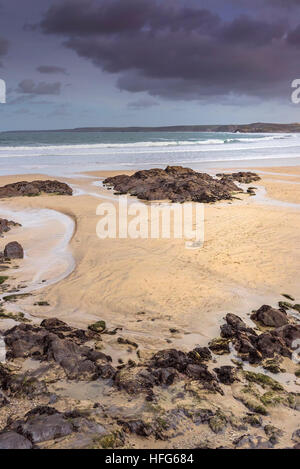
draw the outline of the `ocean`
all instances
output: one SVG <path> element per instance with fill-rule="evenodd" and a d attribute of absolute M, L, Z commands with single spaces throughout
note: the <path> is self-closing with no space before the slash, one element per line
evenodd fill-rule
<path fill-rule="evenodd" d="M 260 166 L 295 165 L 300 163 L 300 134 L 252 134 L 201 132 L 71 132 L 55 131 L 51 132 L 0 132 L 0 175 L 40 173 L 55 176 L 71 176 L 81 172 L 101 170 L 114 170 L 148 169 L 152 167 L 164 167 L 168 165 L 181 165 L 200 170 L 207 168 L 230 167 L 238 167 L 242 168 Z"/>

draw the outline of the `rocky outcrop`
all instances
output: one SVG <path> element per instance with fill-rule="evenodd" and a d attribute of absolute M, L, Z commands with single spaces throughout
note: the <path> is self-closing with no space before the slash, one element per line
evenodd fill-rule
<path fill-rule="evenodd" d="M 234 181 L 245 184 L 249 184 L 253 182 L 259 181 L 261 179 L 259 175 L 255 173 L 251 172 L 238 172 L 236 173 L 220 173 L 216 175 L 217 177 L 221 178 L 221 181 Z"/>
<path fill-rule="evenodd" d="M 55 180 L 38 180 L 30 182 L 24 181 L 8 184 L 4 186 L 0 187 L 0 198 L 16 197 L 21 196 L 38 196 L 43 193 L 59 195 L 72 195 L 73 192 L 70 186 L 65 183 Z"/>
<path fill-rule="evenodd" d="M 8 259 L 22 259 L 24 258 L 24 254 L 23 247 L 18 242 L 14 241 L 9 243 L 5 246 L 4 253 L 4 257 Z"/>
<path fill-rule="evenodd" d="M 129 194 L 140 199 L 152 201 L 168 199 L 174 202 L 183 202 L 188 201 L 209 203 L 221 200 L 231 200 L 235 192 L 243 192 L 228 178 L 218 180 L 205 173 L 200 173 L 188 168 L 184 168 L 180 166 L 168 166 L 165 170 L 157 168 L 135 172 L 132 176 L 122 175 L 108 178 L 104 180 L 104 185 L 113 187 L 117 194 Z"/>
<path fill-rule="evenodd" d="M 242 359 L 246 360 L 253 364 L 261 362 L 264 358 L 273 358 L 275 354 L 287 357 L 292 357 L 292 345 L 295 340 L 300 338 L 300 325 L 296 324 L 287 324 L 286 314 L 278 310 L 275 310 L 269 306 L 264 305 L 254 314 L 254 318 L 258 317 L 274 327 L 274 324 L 278 324 L 285 323 L 281 327 L 277 327 L 270 331 L 259 334 L 253 329 L 248 327 L 244 321 L 236 315 L 230 314 L 226 315 L 226 324 L 221 326 L 221 335 L 231 340 L 234 347 Z M 260 311 L 259 316 L 255 315 Z"/>
<path fill-rule="evenodd" d="M 84 346 L 85 342 L 98 335 L 90 331 L 86 331 L 69 327 L 64 323 L 56 319 L 42 321 L 40 328 L 29 324 L 21 324 L 9 330 L 4 333 L 4 338 L 7 349 L 7 359 L 11 359 L 20 357 L 24 358 L 31 357 L 37 360 L 44 361 L 55 362 L 62 368 L 69 379 L 77 379 L 81 380 L 96 379 L 104 374 L 107 378 L 114 375 L 114 369 L 109 365 L 111 358 L 103 353 L 86 346 Z"/>
<path fill-rule="evenodd" d="M 6 219 L 0 218 L 0 236 L 4 233 L 10 231 L 12 227 L 14 227 L 21 226 L 21 225 L 13 221 L 10 221 Z"/>

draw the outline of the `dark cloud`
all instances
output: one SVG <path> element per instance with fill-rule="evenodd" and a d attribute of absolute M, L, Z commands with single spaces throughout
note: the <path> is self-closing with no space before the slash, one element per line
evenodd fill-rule
<path fill-rule="evenodd" d="M 8 51 L 9 47 L 9 41 L 2 37 L 0 37 L 0 59 L 6 55 Z M 0 62 L 0 68 L 2 65 L 1 60 Z"/>
<path fill-rule="evenodd" d="M 269 44 L 275 39 L 281 39 L 285 32 L 286 25 L 278 23 L 270 24 L 263 21 L 255 20 L 246 16 L 241 16 L 230 23 L 223 28 L 222 36 L 225 41 L 234 44 L 241 44 L 251 46 L 261 46 Z"/>
<path fill-rule="evenodd" d="M 119 88 L 134 92 L 145 91 L 154 96 L 177 98 L 197 99 L 213 95 L 218 96 L 233 93 L 237 95 L 264 96 L 290 95 L 290 81 L 297 76 L 298 53 L 291 45 L 293 38 L 286 21 L 282 19 L 272 20 L 271 14 L 269 20 L 258 19 L 247 14 L 225 20 L 219 15 L 192 2 L 173 1 L 143 0 L 73 0 L 61 2 L 50 7 L 40 25 L 44 33 L 64 36 L 64 46 L 75 51 L 78 55 L 91 61 L 102 70 L 119 75 L 117 81 Z M 251 2 L 242 1 L 243 5 L 251 7 Z M 271 5 L 281 5 L 278 0 Z M 270 0 L 265 0 L 264 5 L 270 4 Z"/>
<path fill-rule="evenodd" d="M 287 40 L 291 45 L 298 46 L 300 45 L 300 24 L 299 26 L 290 32 L 287 37 Z"/>
<path fill-rule="evenodd" d="M 33 80 L 27 79 L 20 82 L 16 91 L 23 94 L 34 95 L 59 95 L 61 91 L 61 84 L 60 82 L 50 83 L 43 82 L 35 83 Z"/>
<path fill-rule="evenodd" d="M 128 103 L 128 108 L 134 110 L 144 110 L 158 105 L 160 104 L 156 101 L 150 98 L 142 98 L 135 101 L 134 101 Z"/>
<path fill-rule="evenodd" d="M 39 66 L 36 70 L 41 73 L 44 74 L 62 74 L 67 75 L 67 72 L 65 68 L 57 66 L 48 65 L 44 65 L 43 66 Z"/>

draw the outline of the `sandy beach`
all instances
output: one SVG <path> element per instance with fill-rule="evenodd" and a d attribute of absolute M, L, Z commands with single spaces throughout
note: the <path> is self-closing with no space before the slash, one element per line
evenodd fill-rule
<path fill-rule="evenodd" d="M 91 172 L 75 178 L 58 178 L 74 189 L 73 197 L 49 195 L 3 199 L 0 205 L 0 217 L 15 218 L 25 225 L 9 232 L 0 242 L 0 249 L 8 241 L 17 239 L 24 247 L 26 255 L 24 261 L 13 263 L 11 286 L 21 293 L 31 292 L 9 305 L 11 312 L 21 311 L 34 322 L 39 323 L 41 319 L 55 317 L 73 326 L 84 328 L 98 320 L 104 320 L 109 330 L 120 328 L 120 336 L 139 344 L 139 358 L 146 359 L 159 350 L 175 348 L 186 352 L 197 346 L 206 346 L 209 341 L 219 335 L 219 329 L 227 313 L 235 313 L 251 326 L 250 312 L 263 304 L 277 305 L 283 292 L 298 298 L 299 292 L 298 276 L 300 265 L 299 240 L 300 218 L 300 167 L 253 168 L 262 178 L 255 186 L 257 196 L 242 195 L 236 200 L 205 205 L 205 241 L 202 249 L 186 250 L 184 240 L 118 239 L 99 239 L 95 233 L 99 217 L 95 214 L 99 203 L 110 201 L 118 208 L 118 195 L 96 184 L 106 177 L 120 172 Z M 132 358 L 132 350 L 119 343 L 115 335 L 103 335 L 103 348 L 112 358 L 114 365 Z M 65 383 L 63 395 L 88 402 L 95 399 L 95 390 Z M 243 404 L 216 396 L 215 405 L 221 404 L 238 415 Z M 25 180 L 47 179 L 41 175 L 0 177 L 0 185 Z M 299 380 L 294 377 L 292 369 L 280 379 L 293 391 L 298 390 Z M 289 416 L 285 423 L 286 429 L 295 426 L 298 416 L 289 410 Z M 172 443 L 176 447 L 189 447 L 192 441 L 180 438 Z M 152 439 L 146 442 L 138 440 L 138 447 L 151 447 Z M 10 328 L 15 321 L 5 319 L 1 327 Z M 275 422 L 281 421 L 278 412 L 271 416 Z M 231 364 L 228 357 L 222 364 Z M 33 222 L 38 216 L 41 223 Z"/>
<path fill-rule="evenodd" d="M 96 214 L 96 208 L 108 196 L 117 203 L 118 198 L 109 191 L 97 187 L 92 183 L 118 172 L 103 172 L 88 174 L 89 178 L 65 179 L 79 194 L 73 197 L 45 196 L 34 198 L 19 198 L 0 202 L 10 210 L 49 209 L 72 218 L 75 224 L 74 231 L 69 247 L 75 262 L 74 270 L 58 283 L 45 287 L 36 295 L 51 305 L 37 312 L 48 318 L 55 311 L 57 317 L 79 326 L 85 326 L 98 319 L 105 319 L 110 327 L 121 327 L 137 340 L 142 338 L 144 347 L 153 349 L 167 345 L 166 340 L 171 338 L 174 344 L 189 348 L 214 336 L 221 320 L 226 312 L 239 313 L 244 317 L 260 303 L 275 303 L 280 294 L 286 292 L 296 296 L 298 292 L 298 275 L 300 263 L 300 255 L 298 247 L 300 220 L 299 203 L 300 191 L 300 168 L 255 168 L 267 172 L 257 186 L 263 189 L 256 197 L 242 196 L 242 200 L 227 203 L 207 204 L 205 208 L 205 242 L 202 249 L 189 251 L 182 240 L 105 239 L 101 241 L 96 234 L 96 226 L 99 218 Z M 43 243 L 50 242 L 49 224 L 45 224 L 38 236 L 45 240 L 40 247 L 35 247 L 34 257 L 42 259 L 48 249 Z M 1 185 L 20 180 L 44 179 L 39 175 L 0 178 Z M 17 238 L 30 248 L 30 239 L 37 228 L 33 227 L 28 234 L 19 230 Z M 26 312 L 35 315 L 32 300 L 24 299 L 22 306 Z M 175 340 L 169 332 L 170 327 L 178 329 L 182 332 Z M 20 272 L 16 277 L 18 283 L 29 279 Z M 146 312 L 142 322 L 137 322 L 140 311 Z M 45 280 L 55 276 L 49 268 L 48 276 Z M 277 180 L 270 173 L 279 173 Z"/>

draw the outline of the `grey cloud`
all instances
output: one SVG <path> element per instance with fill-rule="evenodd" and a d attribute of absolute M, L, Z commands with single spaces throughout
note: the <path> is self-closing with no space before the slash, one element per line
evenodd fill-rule
<path fill-rule="evenodd" d="M 292 36 L 286 21 L 282 19 L 257 19 L 245 14 L 236 18 L 224 20 L 215 13 L 203 8 L 192 2 L 187 7 L 185 2 L 176 1 L 122 0 L 81 1 L 73 0 L 54 5 L 47 12 L 40 25 L 44 33 L 64 36 L 64 45 L 73 50 L 80 56 L 89 60 L 105 71 L 118 74 L 117 82 L 120 89 L 134 92 L 145 91 L 154 96 L 183 99 L 194 99 L 231 94 L 267 97 L 288 96 L 290 92 L 290 82 L 297 74 L 298 55 L 295 47 L 291 47 Z M 244 5 L 250 6 L 250 2 L 242 1 Z M 264 5 L 270 4 L 270 0 L 265 0 Z"/>
<path fill-rule="evenodd" d="M 141 98 L 137 100 L 129 103 L 128 104 L 129 109 L 136 110 L 142 110 L 153 107 L 154 107 L 160 104 L 156 101 L 150 98 Z"/>
<path fill-rule="evenodd" d="M 48 65 L 44 65 L 42 66 L 38 66 L 36 70 L 42 74 L 62 74 L 67 75 L 67 72 L 65 68 L 57 66 Z"/>
<path fill-rule="evenodd" d="M 25 94 L 34 95 L 59 95 L 61 92 L 61 84 L 60 82 L 50 83 L 42 82 L 36 83 L 32 80 L 28 79 L 20 82 L 17 89 L 17 92 Z"/>

